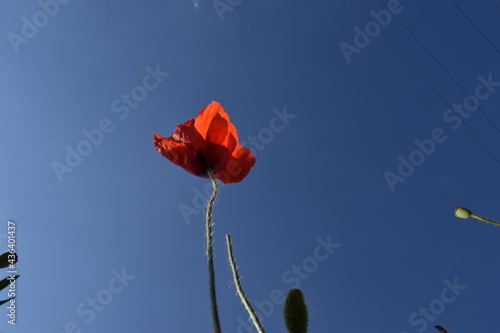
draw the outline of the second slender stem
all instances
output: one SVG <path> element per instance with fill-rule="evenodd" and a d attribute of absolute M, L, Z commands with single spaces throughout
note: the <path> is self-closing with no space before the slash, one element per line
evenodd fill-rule
<path fill-rule="evenodd" d="M 488 223 L 500 226 L 500 223 L 487 219 L 481 217 L 474 214 L 472 214 L 471 217 Z"/>
<path fill-rule="evenodd" d="M 234 282 L 239 296 L 242 302 L 250 316 L 253 322 L 259 333 L 265 333 L 265 332 L 259 320 L 249 302 L 245 295 L 241 286 L 240 279 L 235 262 L 233 253 L 232 248 L 231 238 L 229 234 L 226 234 L 226 240 L 228 252 L 229 259 L 233 274 Z"/>
<path fill-rule="evenodd" d="M 215 333 L 222 333 L 220 323 L 216 298 L 215 279 L 215 275 L 213 259 L 213 252 L 212 229 L 212 215 L 213 205 L 215 201 L 218 190 L 218 186 L 217 182 L 214 177 L 212 170 L 208 169 L 207 173 L 212 182 L 213 190 L 212 196 L 210 198 L 207 205 L 206 218 L 206 250 L 208 266 L 209 280 L 209 286 L 211 307 L 213 327 Z"/>

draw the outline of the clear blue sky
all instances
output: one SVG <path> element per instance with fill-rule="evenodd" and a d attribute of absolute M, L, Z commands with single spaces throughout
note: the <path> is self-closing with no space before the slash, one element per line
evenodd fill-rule
<path fill-rule="evenodd" d="M 303 290 L 310 313 L 310 332 L 364 333 L 369 332 L 436 332 L 433 325 L 441 325 L 453 333 L 497 332 L 499 327 L 500 229 L 482 222 L 455 218 L 452 210 L 460 205 L 489 218 L 500 220 L 500 33 L 500 4 L 498 0 L 390 1 L 277 1 L 219 0 L 213 0 L 115 1 L 42 0 L 38 1 L 3 1 L 0 6 L 0 57 L 2 65 L 0 106 L 0 246 L 7 249 L 7 220 L 17 222 L 18 269 L 16 327 L 7 324 L 6 306 L 0 307 L 0 332 L 92 332 L 211 332 L 204 242 L 203 193 L 208 180 L 192 176 L 154 151 L 152 132 L 166 136 L 213 100 L 221 102 L 237 127 L 240 139 L 256 152 L 257 163 L 244 181 L 223 187 L 214 210 L 216 282 L 223 332 L 249 333 L 243 322 L 248 318 L 236 295 L 225 251 L 224 234 L 231 233 L 244 289 L 262 316 L 266 332 L 286 332 L 282 317 L 282 293 L 295 286 Z"/>

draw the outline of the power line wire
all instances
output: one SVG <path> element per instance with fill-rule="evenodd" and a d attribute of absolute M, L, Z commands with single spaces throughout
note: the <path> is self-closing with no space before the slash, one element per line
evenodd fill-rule
<path fill-rule="evenodd" d="M 392 41 L 384 32 L 380 32 L 386 39 L 398 52 L 405 60 L 419 75 L 440 98 L 445 104 L 457 114 L 458 114 L 451 105 L 446 99 L 439 91 L 423 74 L 416 66 Z M 491 151 L 479 137 L 471 128 L 463 118 L 463 122 L 466 127 L 481 144 L 485 150 L 487 150 L 493 159 L 500 165 L 500 161 Z M 371 19 L 364 11 L 354 0 L 350 0 L 356 7 L 367 19 Z"/>
<path fill-rule="evenodd" d="M 494 0 L 488 0 L 488 1 L 493 7 L 495 9 L 500 13 L 500 2 L 496 3 L 492 1 Z"/>
<path fill-rule="evenodd" d="M 423 74 L 416 66 L 400 49 L 382 30 L 381 33 L 384 37 L 396 50 L 403 58 L 417 73 L 426 83 L 439 97 L 448 107 L 458 114 L 452 107 L 443 95 L 437 89 Z M 469 131 L 480 143 L 483 147 L 497 163 L 500 166 L 500 161 L 491 151 L 485 144 L 471 128 L 463 118 L 463 123 Z M 365 12 L 354 0 L 350 0 L 357 9 L 369 20 L 372 20 Z M 471 156 L 462 145 L 461 147 L 468 156 Z M 480 166 L 480 170 L 484 172 L 484 171 Z M 497 188 L 496 183 L 492 181 Z M 486 177 L 491 180 L 489 176 Z M 477 163 L 475 164 L 479 167 Z"/>
<path fill-rule="evenodd" d="M 475 28 L 483 37 L 485 39 L 486 39 L 489 44 L 495 49 L 498 54 L 500 54 L 500 52 L 496 47 L 489 39 L 478 27 L 469 17 L 456 3 L 454 0 L 450 0 L 453 4 L 462 14 Z"/>
<path fill-rule="evenodd" d="M 399 23 L 417 42 L 432 58 L 448 76 L 455 84 L 463 92 L 465 96 L 470 96 L 467 92 L 463 87 L 451 74 L 444 66 L 420 40 L 395 14 L 394 17 Z M 477 105 L 478 109 L 480 112 L 496 130 L 500 135 L 500 130 L 493 122 L 483 111 L 481 107 Z M 381 0 L 377 0 L 384 6 L 386 6 Z"/>

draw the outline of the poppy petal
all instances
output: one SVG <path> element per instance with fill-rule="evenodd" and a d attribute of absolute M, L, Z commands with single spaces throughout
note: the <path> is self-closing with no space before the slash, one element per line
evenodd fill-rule
<path fill-rule="evenodd" d="M 214 177 L 220 180 L 225 184 L 231 183 L 235 183 L 239 182 L 245 178 L 255 163 L 255 158 L 250 149 L 244 147 L 238 144 L 238 145 L 231 156 L 227 161 L 225 165 L 218 170 Z"/>
<path fill-rule="evenodd" d="M 172 139 L 171 137 L 165 138 L 153 132 L 154 138 L 154 143 L 156 150 L 173 163 L 181 167 L 190 173 L 197 176 L 203 177 L 207 177 L 206 171 L 207 167 L 201 163 L 202 160 L 199 155 L 204 153 L 196 150 L 192 144 Z"/>
<path fill-rule="evenodd" d="M 228 133 L 228 120 L 224 119 L 220 114 L 215 114 L 211 122 L 206 135 L 205 140 L 208 142 L 220 145 L 224 142 Z"/>
<path fill-rule="evenodd" d="M 227 135 L 225 140 L 222 144 L 232 153 L 239 144 L 238 141 L 238 135 L 237 131 L 235 127 L 232 123 L 229 123 L 228 126 L 228 135 Z"/>
<path fill-rule="evenodd" d="M 213 101 L 208 106 L 201 110 L 197 116 L 177 126 L 173 134 L 166 138 L 154 133 L 154 142 L 156 150 L 172 162 L 194 175 L 207 178 L 207 169 L 212 169 L 215 177 L 219 179 L 225 184 L 239 182 L 246 176 L 255 163 L 255 158 L 251 151 L 239 144 L 236 127 L 231 123 L 228 115 L 220 103 Z"/>
<path fill-rule="evenodd" d="M 213 120 L 216 115 L 218 115 L 229 123 L 230 123 L 229 116 L 224 110 L 221 104 L 213 100 L 209 105 L 200 111 L 196 118 L 194 118 L 195 122 L 194 121 L 194 126 L 196 129 L 204 139 L 207 139 L 207 133 L 208 133 Z"/>

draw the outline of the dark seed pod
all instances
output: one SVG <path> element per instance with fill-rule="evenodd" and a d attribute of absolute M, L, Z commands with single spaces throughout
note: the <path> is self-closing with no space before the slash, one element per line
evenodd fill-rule
<path fill-rule="evenodd" d="M 307 333 L 308 315 L 306 304 L 305 305 L 303 294 L 300 289 L 291 289 L 288 293 L 285 303 L 284 308 L 284 316 L 287 329 L 291 333 Z"/>

